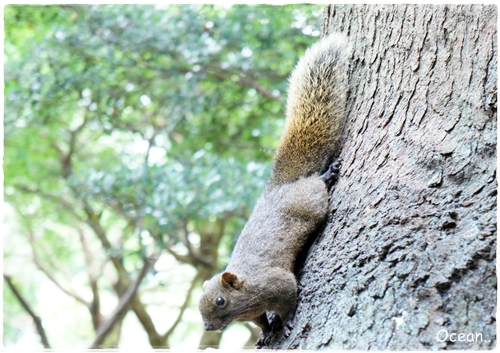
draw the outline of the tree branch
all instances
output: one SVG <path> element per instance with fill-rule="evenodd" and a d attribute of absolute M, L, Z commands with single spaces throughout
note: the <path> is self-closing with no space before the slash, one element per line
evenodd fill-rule
<path fill-rule="evenodd" d="M 189 256 L 181 255 L 172 250 L 169 246 L 165 246 L 165 250 L 170 254 L 178 261 L 181 263 L 190 264 L 192 259 Z"/>
<path fill-rule="evenodd" d="M 238 81 L 241 85 L 253 88 L 265 97 L 278 102 L 283 103 L 282 99 L 278 96 L 273 95 L 271 91 L 270 91 L 265 87 L 256 81 L 247 76 L 245 76 L 240 73 L 230 72 L 230 71 L 218 68 L 219 67 L 209 66 L 207 72 L 207 74 L 214 76 L 220 79 L 226 80 L 232 76 L 236 75 L 238 77 Z"/>
<path fill-rule="evenodd" d="M 120 298 L 120 300 L 117 306 L 109 318 L 98 328 L 96 337 L 90 348 L 91 349 L 97 348 L 101 345 L 105 338 L 110 332 L 113 326 L 119 319 L 123 317 L 128 309 L 128 307 L 135 295 L 139 286 L 147 273 L 149 269 L 152 264 L 152 261 L 146 259 L 143 267 L 141 271 L 138 275 L 135 281 L 131 284 L 127 290 Z"/>
<path fill-rule="evenodd" d="M 160 335 L 157 331 L 151 317 L 148 313 L 143 303 L 139 299 L 137 294 L 132 303 L 132 309 L 146 332 L 150 343 L 153 348 L 162 346 L 165 344 Z"/>
<path fill-rule="evenodd" d="M 187 218 L 183 218 L 180 223 L 182 224 L 181 231 L 182 235 L 182 239 L 181 239 L 183 243 L 186 247 L 190 256 L 191 257 L 195 259 L 196 255 L 191 245 L 191 243 L 188 238 L 189 233 L 188 228 L 188 220 Z"/>
<path fill-rule="evenodd" d="M 98 271 L 95 266 L 93 258 L 93 255 L 89 247 L 82 228 L 77 225 L 75 225 L 75 227 L 79 235 L 80 243 L 81 243 L 84 256 L 88 269 L 88 273 L 91 281 L 92 281 L 96 280 L 99 276 Z"/>
<path fill-rule="evenodd" d="M 134 216 L 130 213 L 127 212 L 123 209 L 122 204 L 116 201 L 105 199 L 105 203 L 112 209 L 120 215 L 124 217 L 126 219 L 131 223 L 135 225 L 138 221 L 138 217 Z"/>
<path fill-rule="evenodd" d="M 4 278 L 14 295 L 18 300 L 23 308 L 27 311 L 34 321 L 37 331 L 41 338 L 42 343 L 45 349 L 49 349 L 51 348 L 49 343 L 45 332 L 40 318 L 36 315 L 27 302 L 22 296 L 13 283 L 11 276 L 4 274 L 3 275 Z"/>
<path fill-rule="evenodd" d="M 76 139 L 78 135 L 84 128 L 88 121 L 88 108 L 85 108 L 84 116 L 83 121 L 77 128 L 73 130 L 69 130 L 70 136 L 68 143 L 68 152 L 64 153 L 63 149 L 59 145 L 54 142 L 51 143 L 52 147 L 55 148 L 59 156 L 59 159 L 61 163 L 63 176 L 66 179 L 73 174 L 72 157 L 75 151 Z"/>
<path fill-rule="evenodd" d="M 83 220 L 83 215 L 80 215 L 75 211 L 74 206 L 71 202 L 67 200 L 60 196 L 57 196 L 47 192 L 45 192 L 39 189 L 35 189 L 27 187 L 23 185 L 16 185 L 15 188 L 22 191 L 33 194 L 37 194 L 42 196 L 48 199 L 55 201 L 60 204 L 68 211 L 77 219 L 79 220 Z"/>
<path fill-rule="evenodd" d="M 181 255 L 172 250 L 171 247 L 173 244 L 173 238 L 165 245 L 164 249 L 170 254 L 178 261 L 182 263 L 190 264 L 196 267 L 200 265 L 210 268 L 214 268 L 214 265 L 210 262 L 206 260 L 189 245 L 191 245 L 187 237 L 187 224 L 186 222 L 184 232 L 184 238 L 180 240 L 186 247 L 188 251 L 188 255 Z M 157 235 L 154 237 L 159 237 L 162 235 Z"/>
<path fill-rule="evenodd" d="M 279 96 L 276 96 L 270 91 L 259 83 L 246 76 L 239 75 L 239 82 L 244 86 L 245 86 L 253 88 L 267 98 L 274 100 L 280 103 L 283 103 L 282 99 L 279 98 Z"/>
<path fill-rule="evenodd" d="M 96 331 L 102 323 L 102 316 L 100 308 L 100 296 L 97 284 L 97 280 L 102 272 L 102 271 L 98 274 L 92 258 L 92 254 L 89 248 L 82 229 L 78 226 L 76 226 L 79 236 L 88 270 L 89 282 L 92 292 L 93 297 L 90 305 L 89 309 L 91 313 L 93 325 Z"/>
<path fill-rule="evenodd" d="M 82 215 L 79 215 L 74 208 L 73 204 L 61 197 L 37 189 L 33 189 L 23 186 L 16 186 L 16 188 L 29 193 L 38 194 L 55 201 L 59 203 L 75 216 L 75 218 L 88 224 L 100 240 L 104 249 L 109 252 L 112 250 L 112 245 L 107 238 L 106 233 L 99 221 L 99 215 L 90 206 L 86 200 L 83 200 L 83 204 L 82 208 L 86 215 L 87 219 Z M 119 258 L 110 254 L 110 257 L 115 267 L 120 273 L 124 273 L 125 271 L 119 260 Z"/>
<path fill-rule="evenodd" d="M 33 260 L 38 269 L 39 269 L 58 287 L 64 292 L 78 301 L 82 303 L 87 307 L 89 307 L 89 303 L 84 299 L 80 296 L 74 290 L 66 288 L 58 281 L 54 275 L 40 259 L 34 245 L 35 241 L 35 237 L 33 233 L 30 224 L 27 228 L 28 236 L 28 243 L 32 251 Z M 20 212 L 17 208 L 17 211 L 22 217 L 27 218 Z"/>
<path fill-rule="evenodd" d="M 199 273 L 197 273 L 193 279 L 186 295 L 184 302 L 179 310 L 179 313 L 176 319 L 171 327 L 161 336 L 163 340 L 167 340 L 168 338 L 172 333 L 180 322 L 185 311 L 188 305 L 191 298 L 192 293 L 195 287 L 199 277 Z"/>
<path fill-rule="evenodd" d="M 32 250 L 34 262 L 38 269 L 39 269 L 58 287 L 65 293 L 83 304 L 87 307 L 91 306 L 87 301 L 80 296 L 73 290 L 65 287 L 60 283 L 46 266 L 43 262 L 41 262 L 31 241 L 29 241 Z"/>
<path fill-rule="evenodd" d="M 110 242 L 107 237 L 106 232 L 99 221 L 100 215 L 95 212 L 90 206 L 86 200 L 83 200 L 84 204 L 84 210 L 87 215 L 87 220 L 85 221 L 93 230 L 100 240 L 104 249 L 109 252 L 109 256 L 113 263 L 119 274 L 123 274 L 126 273 L 125 269 L 122 264 L 120 260 L 120 256 L 117 256 L 112 253 L 113 248 Z"/>
<path fill-rule="evenodd" d="M 177 261 L 181 263 L 190 264 L 196 267 L 196 266 L 200 265 L 211 268 L 212 268 L 216 267 L 211 263 L 203 258 L 199 255 L 192 253 L 189 254 L 189 256 L 183 255 L 181 255 L 172 250 L 169 246 L 165 246 L 165 250 L 174 257 Z"/>

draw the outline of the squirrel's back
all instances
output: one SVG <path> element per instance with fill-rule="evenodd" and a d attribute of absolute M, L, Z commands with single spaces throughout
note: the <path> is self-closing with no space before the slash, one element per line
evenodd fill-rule
<path fill-rule="evenodd" d="M 346 91 L 346 77 L 349 48 L 346 38 L 340 34 L 333 34 L 322 39 L 307 50 L 296 66 L 290 77 L 285 125 L 280 142 L 275 154 L 272 173 L 270 183 L 276 185 L 290 182 L 317 173 L 323 173 L 338 153 L 336 150 L 345 113 Z"/>

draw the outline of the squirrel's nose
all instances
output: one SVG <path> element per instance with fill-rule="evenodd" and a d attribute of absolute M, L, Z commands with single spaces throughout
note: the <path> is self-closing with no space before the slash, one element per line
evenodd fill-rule
<path fill-rule="evenodd" d="M 211 323 L 207 322 L 205 322 L 205 330 L 208 331 L 213 331 L 214 329 L 213 325 Z"/>

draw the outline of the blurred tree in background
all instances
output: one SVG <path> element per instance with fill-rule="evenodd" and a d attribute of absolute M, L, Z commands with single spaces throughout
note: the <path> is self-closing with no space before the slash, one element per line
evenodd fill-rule
<path fill-rule="evenodd" d="M 287 76 L 298 58 L 318 37 L 322 11 L 321 5 L 267 6 L 9 6 L 5 7 L 5 48 L 4 181 L 5 185 L 4 282 L 4 346 L 42 347 L 40 336 L 46 334 L 46 347 L 129 347 L 149 343 L 155 347 L 195 347 L 219 343 L 220 334 L 205 334 L 197 306 L 201 283 L 225 266 L 232 247 L 269 175 L 272 152 L 277 143 L 283 120 Z M 252 331 L 250 326 L 234 325 L 227 344 L 244 344 Z M 32 320 L 40 318 L 37 335 Z"/>

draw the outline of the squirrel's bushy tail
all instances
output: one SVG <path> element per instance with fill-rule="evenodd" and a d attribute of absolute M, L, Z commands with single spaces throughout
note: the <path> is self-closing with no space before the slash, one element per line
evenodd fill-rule
<path fill-rule="evenodd" d="M 327 169 L 333 158 L 339 154 L 336 150 L 345 113 L 346 93 L 347 88 L 345 78 L 348 67 L 349 46 L 345 37 L 340 34 L 331 34 L 310 47 L 299 61 L 290 77 L 289 84 L 287 107 L 287 113 L 284 130 L 274 158 L 273 169 L 270 183 L 276 185 L 286 183 L 317 173 L 321 173 Z"/>

